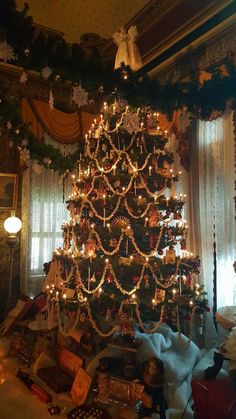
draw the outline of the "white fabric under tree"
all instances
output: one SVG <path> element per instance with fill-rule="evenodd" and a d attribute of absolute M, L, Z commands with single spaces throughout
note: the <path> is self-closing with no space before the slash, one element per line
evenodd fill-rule
<path fill-rule="evenodd" d="M 236 257 L 236 240 L 235 221 L 234 198 L 234 183 L 235 179 L 234 170 L 234 145 L 232 112 L 226 112 L 223 117 L 212 121 L 199 121 L 197 129 L 198 133 L 196 141 L 192 141 L 191 171 L 192 217 L 192 223 L 191 221 L 194 251 L 198 253 L 201 259 L 202 269 L 202 280 L 206 289 L 209 302 L 212 306 L 213 300 L 213 278 L 214 262 L 213 245 L 215 241 L 216 259 L 217 295 L 217 308 L 227 305 L 236 305 L 236 280 L 233 267 L 233 263 Z"/>
<path fill-rule="evenodd" d="M 44 275 L 43 268 L 43 264 L 50 261 L 52 257 L 54 249 L 63 245 L 61 225 L 63 220 L 67 220 L 68 216 L 65 200 L 70 192 L 70 181 L 63 186 L 63 176 L 57 173 L 43 167 L 34 162 L 25 177 L 29 177 L 29 181 L 27 182 L 29 198 L 28 202 L 24 202 L 25 207 L 28 203 L 28 209 L 24 207 L 24 213 L 28 215 L 28 231 L 25 235 L 27 240 L 27 248 L 23 249 L 22 256 L 26 268 L 24 274 L 23 287 L 23 291 L 28 294 L 34 296 L 41 290 L 42 284 L 42 279 Z M 75 151 L 76 145 L 65 146 L 54 141 L 45 133 L 45 140 L 46 144 L 50 144 L 59 149 L 62 153 L 67 154 Z"/>

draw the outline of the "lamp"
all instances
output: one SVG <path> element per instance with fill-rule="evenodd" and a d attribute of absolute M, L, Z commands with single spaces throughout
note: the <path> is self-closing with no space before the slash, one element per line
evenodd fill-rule
<path fill-rule="evenodd" d="M 18 238 L 17 233 L 21 230 L 22 226 L 22 222 L 19 218 L 15 216 L 15 211 L 11 211 L 11 216 L 7 218 L 4 222 L 4 228 L 9 235 L 7 238 L 7 243 L 9 247 L 10 251 L 10 269 L 9 280 L 8 293 L 8 297 L 6 307 L 6 315 L 8 311 L 9 311 L 11 303 L 12 280 L 13 266 L 13 257 L 14 249 L 17 245 L 19 241 L 19 236 Z"/>

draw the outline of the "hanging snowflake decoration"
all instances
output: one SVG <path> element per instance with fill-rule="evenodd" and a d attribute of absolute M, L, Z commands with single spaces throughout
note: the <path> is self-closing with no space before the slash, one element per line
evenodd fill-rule
<path fill-rule="evenodd" d="M 33 166 L 32 165 L 32 160 L 29 158 L 26 162 L 26 166 L 29 167 Z"/>
<path fill-rule="evenodd" d="M 10 46 L 6 41 L 2 41 L 1 43 L 0 41 L 0 60 L 5 62 L 5 63 L 9 61 L 13 61 L 17 59 L 17 55 L 15 53 L 13 47 Z"/>
<path fill-rule="evenodd" d="M 178 128 L 180 133 L 184 133 L 190 125 L 192 121 L 192 117 L 191 115 L 186 108 L 183 108 L 180 113 L 178 123 Z"/>
<path fill-rule="evenodd" d="M 51 159 L 48 157 L 44 157 L 43 160 L 44 165 L 49 166 L 51 163 Z"/>
<path fill-rule="evenodd" d="M 50 110 L 53 110 L 54 108 L 54 99 L 53 95 L 52 90 L 50 90 L 49 99 L 49 104 Z"/>
<path fill-rule="evenodd" d="M 23 72 L 20 77 L 20 83 L 26 83 L 28 81 L 28 77 L 26 73 L 26 72 L 23 71 Z"/>
<path fill-rule="evenodd" d="M 139 116 L 136 114 L 138 113 L 130 112 L 128 114 L 124 116 L 123 121 L 123 126 L 124 130 L 128 131 L 131 134 L 137 131 L 138 131 L 139 127 Z"/>
<path fill-rule="evenodd" d="M 50 67 L 46 66 L 44 68 L 43 67 L 41 71 L 42 77 L 46 80 L 47 80 L 53 72 L 53 71 Z"/>
<path fill-rule="evenodd" d="M 22 161 L 27 162 L 29 160 L 30 156 L 29 150 L 26 148 L 24 148 L 20 150 L 20 156 L 21 160 L 24 160 Z"/>
<path fill-rule="evenodd" d="M 77 86 L 75 86 L 73 87 L 72 100 L 77 104 L 78 108 L 79 108 L 87 104 L 88 102 L 88 93 L 83 89 L 81 85 Z"/>
<path fill-rule="evenodd" d="M 27 139 L 23 139 L 22 141 L 22 145 L 23 147 L 27 147 L 28 143 L 29 145 L 29 140 Z"/>

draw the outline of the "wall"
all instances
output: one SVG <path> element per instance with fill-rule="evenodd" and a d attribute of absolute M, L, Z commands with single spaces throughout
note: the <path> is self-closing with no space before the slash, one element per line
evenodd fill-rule
<path fill-rule="evenodd" d="M 4 220 L 11 215 L 11 210 L 4 210 L 0 209 L 0 320 L 2 319 L 5 313 L 8 293 L 10 258 L 10 254 L 8 246 L 6 242 L 7 234 L 3 226 Z M 14 147 L 9 147 L 9 141 L 5 132 L 0 137 L 0 172 L 17 173 L 18 169 L 18 160 L 19 158 L 17 149 Z M 18 244 L 14 252 L 14 258 L 12 282 L 12 304 L 14 304 L 19 294 L 20 286 L 20 248 Z M 16 215 L 21 219 L 21 176 L 19 175 L 18 181 L 17 202 Z"/>

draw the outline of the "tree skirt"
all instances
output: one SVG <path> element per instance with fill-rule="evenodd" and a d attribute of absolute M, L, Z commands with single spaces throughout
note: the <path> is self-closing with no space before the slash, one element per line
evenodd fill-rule
<path fill-rule="evenodd" d="M 111 417 L 109 413 L 105 410 L 99 406 L 95 404 L 93 404 L 89 406 L 80 406 L 76 407 L 70 411 L 67 417 L 69 419 L 111 419 Z"/>

